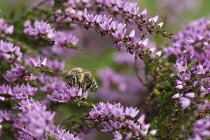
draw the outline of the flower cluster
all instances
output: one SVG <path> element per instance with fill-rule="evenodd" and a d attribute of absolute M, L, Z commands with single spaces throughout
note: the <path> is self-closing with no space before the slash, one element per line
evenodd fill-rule
<path fill-rule="evenodd" d="M 187 140 L 197 140 L 206 139 L 210 138 L 210 117 L 205 117 L 207 118 L 203 118 L 198 120 L 194 123 L 193 130 L 195 136 L 193 137 L 195 138 L 190 138 Z"/>
<path fill-rule="evenodd" d="M 210 84 L 208 75 L 210 72 L 210 47 L 209 43 L 208 43 L 210 39 L 208 27 L 210 25 L 210 21 L 204 18 L 198 20 L 191 23 L 185 27 L 183 31 L 178 32 L 177 35 L 174 36 L 173 41 L 172 47 L 167 48 L 165 49 L 166 53 L 166 56 L 172 55 L 172 54 L 176 56 L 177 60 L 174 66 L 178 72 L 173 75 L 177 77 L 176 82 L 177 86 L 175 88 L 182 91 L 179 91 L 179 93 L 174 95 L 173 98 L 177 98 L 181 96 L 180 101 L 184 109 L 190 106 L 190 98 L 194 98 L 203 95 L 209 94 L 210 92 Z M 194 88 L 198 88 L 198 92 L 196 93 L 192 92 L 193 87 Z"/>
<path fill-rule="evenodd" d="M 8 99 L 13 99 L 17 101 L 25 100 L 28 99 L 29 96 L 34 96 L 36 93 L 38 89 L 38 88 L 30 86 L 29 84 L 26 85 L 24 84 L 20 85 L 19 87 L 19 85 L 12 87 L 8 85 L 4 85 L 0 86 L 0 92 L 1 98 L 0 96 L 1 101 L 3 101 L 7 100 L 7 98 L 8 97 L 9 97 Z"/>
<path fill-rule="evenodd" d="M 75 138 L 74 134 L 72 134 L 68 131 L 64 130 L 66 129 L 61 129 L 60 126 L 53 126 L 52 129 L 51 135 L 55 136 L 57 138 L 55 139 L 62 140 L 81 140 L 77 135 Z"/>
<path fill-rule="evenodd" d="M 47 111 L 47 107 L 43 104 L 39 102 L 36 102 L 31 99 L 27 99 L 29 100 L 22 100 L 19 104 L 14 107 L 15 110 L 18 110 L 22 112 L 18 113 L 18 118 L 15 120 L 14 129 L 18 131 L 21 131 L 22 133 L 21 137 L 23 138 L 23 132 L 27 137 L 38 138 L 36 139 L 44 138 L 45 134 L 45 133 L 49 131 L 48 125 L 52 125 L 54 123 L 54 119 L 55 112 L 53 112 Z"/>
<path fill-rule="evenodd" d="M 66 83 L 63 81 L 62 81 L 60 77 L 52 76 L 54 77 L 44 74 L 40 74 L 39 78 L 38 76 L 38 81 L 42 84 L 44 85 L 40 87 L 41 90 L 45 92 L 50 93 L 54 91 L 55 90 L 64 90 L 62 89 L 66 88 Z"/>
<path fill-rule="evenodd" d="M 204 64 L 200 63 L 193 69 L 190 69 L 188 66 L 187 60 L 185 59 L 181 60 L 177 60 L 175 65 L 174 65 L 177 70 L 177 74 L 173 75 L 177 77 L 176 82 L 177 86 L 175 88 L 180 92 L 176 94 L 171 98 L 179 98 L 180 96 L 180 101 L 182 105 L 183 110 L 184 109 L 190 106 L 190 98 L 196 98 L 194 97 L 204 96 L 210 93 L 210 83 L 209 81 L 210 77 L 203 77 L 210 72 L 210 69 L 209 60 L 207 60 L 203 63 Z M 192 92 L 193 87 L 194 88 L 198 88 L 198 92 L 196 93 Z M 182 97 L 183 96 L 185 97 Z"/>
<path fill-rule="evenodd" d="M 28 74 L 29 74 L 27 69 L 23 66 L 18 64 L 15 64 L 15 68 L 14 66 L 9 72 L 8 70 L 5 76 L 4 74 L 4 78 L 9 82 L 13 82 L 17 80 L 18 79 L 23 79 L 23 78 L 28 76 Z"/>
<path fill-rule="evenodd" d="M 41 57 L 39 56 L 36 58 L 28 57 L 28 59 L 26 59 L 26 63 L 32 67 L 39 68 L 40 68 L 46 65 L 47 61 L 47 60 L 46 56 L 44 59 L 39 58 Z"/>
<path fill-rule="evenodd" d="M 12 123 L 14 121 L 15 115 L 10 112 L 11 111 L 5 110 L 0 110 L 0 130 L 2 128 L 2 124 L 5 122 L 9 122 Z"/>
<path fill-rule="evenodd" d="M 187 61 L 192 60 L 196 60 L 200 62 L 203 62 L 210 59 L 210 43 L 209 45 L 210 35 L 209 30 L 210 20 L 209 20 L 205 18 L 202 18 L 192 22 L 186 26 L 185 27 L 183 30 L 178 32 L 173 38 L 172 46 L 164 49 L 166 53 L 165 57 L 166 57 L 173 54 L 174 55 L 179 59 L 185 58 Z"/>
<path fill-rule="evenodd" d="M 7 35 L 13 34 L 14 29 L 14 25 L 10 25 L 10 26 L 6 24 L 3 18 L 0 18 L 0 34 L 4 34 L 2 33 L 9 34 Z"/>
<path fill-rule="evenodd" d="M 87 29 L 92 28 L 96 30 L 96 32 L 103 36 L 110 36 L 113 41 L 114 41 L 113 46 L 119 50 L 121 50 L 123 46 L 125 46 L 127 51 L 131 53 L 131 54 L 136 53 L 141 59 L 143 56 L 147 56 L 150 61 L 151 54 L 148 51 L 147 44 L 149 40 L 149 39 L 142 36 L 143 39 L 139 39 L 135 36 L 135 32 L 137 32 L 133 29 L 129 34 L 125 33 L 127 32 L 126 26 L 128 25 L 125 23 L 121 23 L 112 19 L 112 18 L 104 14 L 105 15 L 99 14 L 97 15 L 88 13 L 88 10 L 91 11 L 91 6 L 89 9 L 85 8 L 84 7 L 84 11 L 82 11 L 78 9 L 70 7 L 64 10 L 66 11 L 62 12 L 59 8 L 59 14 L 55 13 L 57 20 L 64 23 L 64 24 L 69 23 L 74 24 L 78 24 L 79 26 Z M 137 14 L 138 10 L 137 4 L 129 1 L 122 1 L 121 3 L 123 7 L 122 7 L 118 9 L 123 9 L 125 10 L 120 12 L 125 12 L 135 19 L 136 23 L 141 23 L 138 21 L 142 18 L 140 17 L 145 18 L 144 14 L 146 14 L 146 10 L 144 10 L 141 14 Z M 150 18 L 148 23 L 147 23 L 146 27 L 149 31 L 147 32 L 153 32 L 152 28 L 153 29 L 155 30 L 154 25 L 155 27 L 158 19 L 158 16 L 153 17 L 155 18 Z M 99 5 L 101 6 L 107 7 L 107 5 L 105 4 L 111 3 L 108 1 L 99 3 Z M 78 3 L 70 3 L 71 6 L 74 6 Z M 132 9 L 136 9 L 136 12 L 133 13 Z M 143 25 L 142 25 L 138 25 L 139 28 L 142 28 Z M 142 19 L 142 24 L 146 21 Z M 112 4 L 118 6 L 117 5 L 117 2 Z M 137 13 L 136 17 L 132 14 Z M 162 22 L 161 25 L 157 25 L 162 27 Z M 65 13 L 65 15 L 63 14 L 61 13 Z M 127 8 L 130 7 L 132 8 Z"/>
<path fill-rule="evenodd" d="M 50 24 L 43 21 L 37 21 L 37 19 L 34 23 L 34 27 L 31 26 L 30 21 L 26 21 L 25 24 L 25 26 L 24 33 L 31 36 L 38 36 L 42 38 L 44 38 L 46 37 L 50 39 L 54 42 L 54 46 L 57 47 L 64 47 L 64 46 L 68 47 L 68 45 L 76 45 L 79 41 L 75 36 L 68 32 L 62 31 L 55 31 L 55 29 L 51 27 L 51 25 Z"/>
<path fill-rule="evenodd" d="M 18 46 L 13 46 L 15 45 L 9 42 L 5 42 L 2 40 L 0 40 L 0 59 L 1 57 L 4 58 L 7 62 L 11 62 L 20 61 L 22 58 L 22 53 L 20 51 L 20 47 Z"/>
<path fill-rule="evenodd" d="M 143 31 L 144 27 L 149 33 L 157 32 L 159 32 L 163 31 L 159 28 L 153 28 L 156 27 L 162 27 L 163 23 L 161 23 L 157 25 L 156 23 L 158 19 L 158 16 L 153 17 L 147 20 L 147 9 L 144 9 L 140 14 L 138 3 L 129 1 L 130 0 L 108 0 L 102 1 L 104 0 L 84 1 L 82 2 L 78 1 L 74 1 L 68 0 L 68 6 L 73 7 L 71 10 L 66 10 L 71 12 L 68 13 L 74 14 L 76 13 L 74 9 L 77 9 L 77 7 L 84 7 L 84 10 L 87 6 L 90 10 L 98 12 L 108 11 L 110 15 L 121 15 L 126 22 L 128 22 L 135 23 L 140 30 L 141 31 Z M 90 15 L 88 20 L 93 20 L 96 18 L 92 15 Z M 169 37 L 170 35 L 166 33 L 163 33 L 164 36 L 168 36 Z M 108 28 L 108 24 L 106 23 L 103 24 L 107 26 L 103 26 Z M 77 15 L 82 15 L 78 13 Z"/>
<path fill-rule="evenodd" d="M 88 92 L 87 91 L 83 93 L 83 89 L 82 88 L 74 87 L 68 87 L 70 88 L 65 88 L 62 90 L 57 90 L 53 91 L 52 95 L 49 95 L 47 96 L 50 101 L 56 103 L 67 103 L 71 101 L 86 99 L 88 95 Z"/>
<path fill-rule="evenodd" d="M 101 126 L 98 127 L 104 132 L 113 132 L 116 138 L 117 137 L 129 139 L 135 138 L 136 139 L 143 137 L 141 136 L 150 135 L 148 134 L 155 135 L 157 130 L 153 130 L 149 131 L 150 125 L 151 124 L 147 124 L 143 121 L 145 120 L 145 116 L 144 114 L 140 116 L 136 121 L 135 117 L 138 115 L 139 111 L 137 108 L 129 107 L 124 108 L 120 103 L 116 104 L 113 104 L 100 102 L 99 105 L 95 106 L 89 113 L 89 119 L 91 119 L 93 124 L 94 123 L 95 123 Z"/>
<path fill-rule="evenodd" d="M 79 140 L 79 138 L 78 137 L 74 137 L 74 135 L 63 129 L 60 129 L 59 126 L 54 126 L 54 120 L 55 112 L 53 112 L 47 111 L 47 107 L 43 103 L 36 101 L 38 102 L 36 102 L 31 99 L 26 99 L 28 100 L 22 101 L 17 105 L 13 108 L 16 110 L 21 111 L 18 115 L 13 125 L 13 131 L 17 131 L 16 135 L 18 139 L 27 139 L 31 140 L 35 138 L 36 139 L 45 139 L 49 138 L 53 136 L 55 137 L 59 140 L 70 139 L 75 140 Z"/>

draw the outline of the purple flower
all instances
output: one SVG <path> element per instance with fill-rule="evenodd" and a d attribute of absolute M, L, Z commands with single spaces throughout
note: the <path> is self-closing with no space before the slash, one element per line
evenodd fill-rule
<path fill-rule="evenodd" d="M 165 48 L 166 56 L 164 57 L 167 57 L 172 54 L 173 54 L 179 59 L 185 58 L 186 60 L 187 61 L 192 60 L 196 60 L 199 62 L 203 62 L 210 59 L 210 53 L 209 55 L 210 49 L 209 44 L 204 42 L 208 42 L 210 38 L 208 34 L 209 34 L 208 25 L 209 27 L 209 20 L 205 19 L 206 18 L 202 18 L 197 20 L 196 20 L 185 26 L 183 30 L 178 32 L 173 38 L 172 46 L 167 48 Z"/>
<path fill-rule="evenodd" d="M 53 29 L 52 29 L 51 25 L 47 23 L 42 21 L 37 21 L 37 19 L 34 23 L 34 28 L 30 27 L 24 29 L 24 33 L 31 36 L 37 36 L 38 34 L 47 35 L 53 32 L 55 30 Z"/>
<path fill-rule="evenodd" d="M 6 24 L 5 23 L 3 18 L 0 18 L 0 34 L 2 30 L 5 34 L 11 35 L 13 33 L 14 29 L 14 25 L 10 25 L 10 26 Z"/>
<path fill-rule="evenodd" d="M 180 100 L 181 106 L 184 110 L 185 109 L 190 106 L 191 101 L 190 100 L 189 98 L 184 97 L 180 97 Z"/>
<path fill-rule="evenodd" d="M 144 50 L 147 46 L 149 39 L 150 38 L 145 38 L 147 39 L 141 40 L 137 43 L 141 46 L 139 47 Z"/>
<path fill-rule="evenodd" d="M 30 97 L 28 96 L 34 96 L 36 93 L 38 89 L 37 87 L 33 87 L 28 84 L 27 85 L 21 84 L 23 85 L 13 87 L 12 93 L 10 94 L 12 97 L 12 99 L 14 99 L 18 101 L 25 100 L 26 100 Z"/>
<path fill-rule="evenodd" d="M 136 116 L 139 112 L 140 111 L 136 109 L 138 108 L 128 107 L 130 108 L 126 107 L 125 111 L 125 115 L 131 117 L 131 118 L 135 118 Z"/>
<path fill-rule="evenodd" d="M 153 27 L 157 21 L 159 17 L 158 15 L 154 17 L 149 19 L 149 22 Z"/>
<path fill-rule="evenodd" d="M 68 16 L 75 16 L 76 15 L 76 11 L 72 8 L 71 7 L 66 9 L 65 10 L 65 14 Z M 58 14 L 58 11 L 54 12 L 57 14 Z"/>
<path fill-rule="evenodd" d="M 12 121 L 13 122 L 15 118 L 15 115 L 10 112 L 10 110 L 0 110 L 0 123 L 2 123 L 4 121 L 8 121 L 6 122 Z M 2 125 L 0 124 L 0 128 L 2 128 Z"/>
<path fill-rule="evenodd" d="M 39 56 L 36 58 L 29 57 L 26 59 L 26 63 L 27 63 L 33 67 L 40 68 L 45 66 L 47 62 L 47 58 L 46 57 L 43 59 L 39 58 L 41 57 Z"/>
<path fill-rule="evenodd" d="M 72 134 L 68 131 L 64 129 L 61 129 L 60 126 L 52 126 L 51 131 L 51 133 L 49 133 L 57 138 L 55 139 L 62 140 L 81 140 L 77 135 L 75 138 L 74 134 Z"/>
<path fill-rule="evenodd" d="M 14 25 L 10 25 L 12 26 L 5 26 L 4 28 L 5 32 L 4 30 L 5 34 L 13 34 L 14 30 Z"/>
<path fill-rule="evenodd" d="M 112 133 L 114 135 L 114 139 L 112 140 L 122 140 L 123 138 L 121 133 L 117 131 L 116 131 Z"/>
<path fill-rule="evenodd" d="M 205 64 L 198 64 L 197 66 L 197 70 L 193 72 L 196 73 L 198 75 L 203 74 L 204 75 L 208 72 L 209 72 L 210 67 L 205 66 Z"/>
<path fill-rule="evenodd" d="M 103 127 L 101 130 L 103 132 L 112 132 L 113 131 L 113 127 L 109 124 L 111 123 L 106 122 L 103 122 L 99 124 Z"/>
<path fill-rule="evenodd" d="M 69 32 L 59 31 L 55 31 L 57 32 L 53 32 L 49 37 L 50 38 L 54 41 L 54 46 L 61 47 L 67 46 L 67 45 L 71 44 L 75 45 L 78 44 L 79 40 L 80 39 L 76 38 L 77 37 L 73 35 Z"/>
<path fill-rule="evenodd" d="M 112 33 L 113 36 L 119 39 L 125 38 L 124 37 L 126 33 L 126 29 L 124 29 L 126 25 L 126 24 L 116 22 L 118 21 L 113 21 L 110 26 L 111 26 L 114 31 L 114 33 Z"/>
<path fill-rule="evenodd" d="M 197 140 L 206 139 L 210 138 L 210 117 L 205 117 L 207 118 L 203 118 L 196 121 L 193 126 L 193 130 L 195 137 L 193 138 L 188 139 L 190 140 Z"/>
<path fill-rule="evenodd" d="M 87 9 L 85 7 L 84 12 L 83 14 L 85 15 L 83 15 L 87 21 L 88 22 L 90 23 L 95 21 L 97 17 L 97 16 L 92 15 L 94 14 L 89 14 L 87 13 Z"/>
<path fill-rule="evenodd" d="M 100 124 L 102 128 L 101 131 L 106 132 L 113 132 L 115 128 L 121 130 L 116 133 L 112 133 L 115 135 L 115 134 L 120 136 L 118 137 L 124 136 L 128 136 L 132 138 L 133 137 L 137 138 L 139 135 L 144 136 L 148 134 L 150 126 L 150 124 L 145 124 L 144 121 L 145 115 L 142 115 L 140 119 L 137 121 L 134 119 L 137 114 L 138 114 L 139 110 L 136 109 L 131 107 L 124 110 L 120 103 L 116 104 L 113 104 L 100 102 L 98 105 L 93 108 L 92 109 L 89 113 L 90 117 L 89 115 L 90 120 L 97 124 Z M 126 133 L 123 133 L 124 131 L 120 129 L 125 129 Z M 126 116 L 130 116 L 130 118 L 128 117 L 124 117 Z M 129 132 L 133 134 L 128 134 Z M 121 136 L 118 134 L 121 133 Z M 155 133 L 153 132 L 152 132 L 150 133 Z"/>
<path fill-rule="evenodd" d="M 15 67 L 13 67 L 9 72 L 8 70 L 5 76 L 4 74 L 4 78 L 9 82 L 13 82 L 17 80 L 19 78 L 24 78 L 24 75 L 25 77 L 28 73 L 28 71 L 24 66 L 16 64 L 15 63 Z"/>
<path fill-rule="evenodd" d="M 43 86 L 42 85 L 40 89 L 42 90 L 42 91 L 50 93 L 54 91 L 55 90 L 64 90 L 62 89 L 66 88 L 66 82 L 62 81 L 60 77 L 52 77 L 48 75 L 44 74 L 41 74 L 38 78 L 38 79 L 41 83 Z"/>
<path fill-rule="evenodd" d="M 135 31 L 136 30 L 132 30 L 129 35 L 130 39 L 131 39 L 131 43 L 135 43 L 136 42 Z"/>
<path fill-rule="evenodd" d="M 175 65 L 174 63 L 174 66 L 177 70 L 180 74 L 180 72 L 184 72 L 188 69 L 187 64 L 187 63 L 186 59 L 182 59 L 184 60 L 177 60 Z"/>
<path fill-rule="evenodd" d="M 147 16 L 147 9 L 145 9 L 141 12 L 140 16 L 141 15 L 142 20 L 146 20 Z"/>
<path fill-rule="evenodd" d="M 0 57 L 2 57 L 8 62 L 20 61 L 22 58 L 22 53 L 20 51 L 20 47 L 18 46 L 13 46 L 15 45 L 9 42 L 5 42 L 2 40 L 0 40 Z"/>
<path fill-rule="evenodd" d="M 37 139 L 44 138 L 45 134 L 46 133 L 50 131 L 49 129 L 49 125 L 53 125 L 54 121 L 55 112 L 53 112 L 47 111 L 47 107 L 43 104 L 37 101 L 38 102 L 36 102 L 31 99 L 27 99 L 29 100 L 23 100 L 14 107 L 15 110 L 21 111 L 22 112 L 18 113 L 18 117 L 15 121 L 14 128 L 14 130 L 17 130 L 29 135 L 32 137 Z"/>
<path fill-rule="evenodd" d="M 124 110 L 123 106 L 119 103 L 116 104 L 112 106 L 112 110 L 111 111 L 113 115 L 117 118 L 120 117 L 118 118 L 122 118 L 124 115 Z M 128 114 L 129 116 L 129 113 Z"/>
<path fill-rule="evenodd" d="M 173 94 L 172 99 L 174 99 L 181 97 L 180 96 L 180 94 L 178 93 L 174 95 Z"/>
<path fill-rule="evenodd" d="M 65 88 L 62 90 L 57 90 L 59 91 L 55 90 L 52 94 L 53 95 L 49 95 L 47 96 L 49 100 L 53 102 L 66 103 L 71 101 L 78 100 L 86 99 L 88 95 L 88 94 L 87 90 L 84 94 L 82 91 L 82 88 L 78 89 L 80 88 L 74 87 L 68 87 L 70 88 Z"/>
<path fill-rule="evenodd" d="M 195 98 L 195 93 L 193 92 L 187 92 L 189 93 L 185 93 L 184 96 L 190 98 Z"/>
<path fill-rule="evenodd" d="M 7 95 L 11 95 L 12 94 L 12 90 L 11 86 L 7 85 L 1 85 L 0 88 L 0 99 L 1 101 L 5 101 L 6 100 L 4 96 Z"/>
<path fill-rule="evenodd" d="M 61 62 L 56 59 L 54 60 L 48 60 L 46 64 L 47 67 L 55 71 L 62 71 L 64 69 L 65 65 L 65 61 L 61 61 Z"/>
<path fill-rule="evenodd" d="M 140 116 L 137 121 L 138 121 L 139 124 L 144 124 L 145 116 L 144 114 Z"/>

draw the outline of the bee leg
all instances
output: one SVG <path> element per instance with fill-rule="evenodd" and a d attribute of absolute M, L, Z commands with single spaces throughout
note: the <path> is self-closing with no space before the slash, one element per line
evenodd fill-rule
<path fill-rule="evenodd" d="M 80 86 L 81 89 L 82 87 L 82 89 L 83 94 L 86 90 L 86 84 L 84 83 L 83 82 Z"/>

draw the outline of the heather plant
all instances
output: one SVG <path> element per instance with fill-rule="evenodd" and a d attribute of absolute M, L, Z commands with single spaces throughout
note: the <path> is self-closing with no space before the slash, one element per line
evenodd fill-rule
<path fill-rule="evenodd" d="M 53 139 L 64 140 L 97 139 L 102 136 L 93 138 L 89 135 L 97 132 L 91 130 L 97 130 L 99 135 L 103 135 L 105 139 L 122 140 L 145 140 L 172 139 L 205 140 L 210 139 L 210 101 L 209 97 L 210 89 L 210 19 L 203 17 L 190 22 L 174 34 L 170 30 L 170 22 L 167 22 L 167 30 L 165 30 L 162 16 L 169 21 L 175 20 L 170 15 L 170 11 L 175 15 L 187 10 L 175 4 L 176 9 L 172 9 L 165 15 L 148 16 L 149 8 L 141 9 L 137 2 L 126 0 L 51 0 L 34 3 L 28 2 L 20 15 L 16 18 L 12 18 L 12 15 L 0 18 L 0 118 L 0 139 L 37 140 Z M 67 72 L 75 67 L 81 67 L 97 70 L 91 72 L 98 83 L 98 89 L 95 94 L 78 85 L 72 86 L 66 80 Z M 162 9 L 169 8 L 165 5 L 174 5 L 172 1 L 162 0 Z M 187 4 L 187 9 L 195 7 L 195 3 L 190 3 L 186 0 L 182 3 Z M 105 43 L 101 43 L 102 39 Z"/>

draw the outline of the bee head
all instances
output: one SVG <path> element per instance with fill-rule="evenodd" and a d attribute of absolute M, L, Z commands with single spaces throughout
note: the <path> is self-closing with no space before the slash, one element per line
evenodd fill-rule
<path fill-rule="evenodd" d="M 69 75 L 64 78 L 66 79 L 68 84 L 71 86 L 75 86 L 77 79 L 78 78 L 74 75 Z"/>

